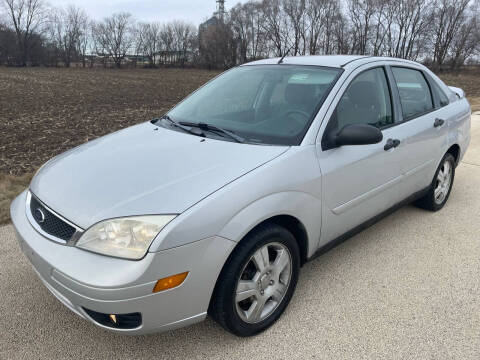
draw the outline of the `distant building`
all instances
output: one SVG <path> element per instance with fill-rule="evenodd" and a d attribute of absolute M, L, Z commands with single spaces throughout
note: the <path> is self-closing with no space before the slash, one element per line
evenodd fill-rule
<path fill-rule="evenodd" d="M 141 64 L 147 64 L 149 61 L 148 57 L 141 55 L 126 55 L 125 59 L 123 60 L 126 62 Z"/>
<path fill-rule="evenodd" d="M 200 25 L 200 31 L 204 30 L 209 27 L 213 25 L 218 25 L 219 23 L 223 23 L 225 20 L 226 13 L 225 6 L 225 0 L 216 0 L 217 6 L 217 10 L 213 13 L 212 17 Z"/>
<path fill-rule="evenodd" d="M 202 65 L 210 69 L 226 69 L 237 64 L 237 54 L 238 42 L 233 33 L 232 29 L 228 24 L 228 14 L 225 9 L 225 0 L 216 0 L 217 6 L 216 10 L 210 18 L 199 26 L 198 37 L 198 47 L 199 53 L 198 62 Z"/>
<path fill-rule="evenodd" d="M 157 65 L 183 65 L 191 63 L 193 61 L 194 55 L 191 51 L 177 51 L 171 50 L 173 51 L 160 51 L 154 54 L 154 63 Z"/>

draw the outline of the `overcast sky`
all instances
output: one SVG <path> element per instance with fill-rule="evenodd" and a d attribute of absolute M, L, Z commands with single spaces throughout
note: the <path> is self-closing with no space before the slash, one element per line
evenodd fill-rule
<path fill-rule="evenodd" d="M 47 0 L 51 5 L 58 6 L 66 6 L 73 4 L 84 9 L 92 18 L 99 19 L 110 15 L 115 12 L 128 12 L 135 16 L 137 20 L 165 22 L 176 19 L 192 22 L 197 25 L 209 18 L 216 9 L 216 4 L 215 0 L 75 0 Z M 227 0 L 225 4 L 227 10 L 239 2 L 246 2 L 246 0 Z"/>

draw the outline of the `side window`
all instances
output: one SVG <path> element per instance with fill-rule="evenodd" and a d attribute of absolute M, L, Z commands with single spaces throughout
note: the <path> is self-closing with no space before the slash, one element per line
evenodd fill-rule
<path fill-rule="evenodd" d="M 449 100 L 447 96 L 440 87 L 434 79 L 431 79 L 430 82 L 433 91 L 436 95 L 440 103 L 440 108 L 449 104 Z"/>
<path fill-rule="evenodd" d="M 433 109 L 432 95 L 427 82 L 421 71 L 413 69 L 397 67 L 391 67 L 398 88 L 402 109 L 404 119 L 416 116 L 431 110 Z"/>
<path fill-rule="evenodd" d="M 393 124 L 392 107 L 390 93 L 384 69 L 379 67 L 365 71 L 359 75 L 352 81 L 339 102 L 329 122 L 329 131 L 338 131 L 347 125 L 356 124 L 368 124 L 381 128 Z"/>

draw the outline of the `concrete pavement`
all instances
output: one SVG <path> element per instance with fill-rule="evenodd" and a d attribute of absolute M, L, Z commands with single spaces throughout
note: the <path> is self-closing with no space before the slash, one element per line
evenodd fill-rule
<path fill-rule="evenodd" d="M 329 252 L 304 266 L 294 298 L 279 322 L 263 334 L 247 339 L 237 338 L 224 331 L 210 319 L 200 324 L 172 332 L 140 337 L 124 337 L 101 330 L 76 316 L 55 299 L 42 284 L 18 248 L 11 226 L 0 228 L 0 359 L 48 358 L 53 359 L 76 358 L 128 359 L 137 358 L 200 359 L 204 358 L 223 359 L 347 359 L 480 359 L 480 114 L 472 118 L 472 141 L 469 151 L 457 169 L 454 187 L 447 205 L 439 213 L 431 213 L 408 205 Z"/>

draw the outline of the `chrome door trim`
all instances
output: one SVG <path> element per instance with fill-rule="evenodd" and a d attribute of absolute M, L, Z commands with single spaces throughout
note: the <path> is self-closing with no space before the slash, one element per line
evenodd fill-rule
<path fill-rule="evenodd" d="M 410 170 L 403 175 L 406 177 L 413 175 L 423 169 L 429 165 L 433 162 L 433 159 L 430 159 L 422 164 Z"/>
<path fill-rule="evenodd" d="M 375 196 L 393 186 L 400 182 L 405 175 L 401 175 L 375 188 L 370 190 L 351 200 L 332 209 L 333 214 L 339 215 L 343 213 L 362 202 L 367 200 Z"/>

